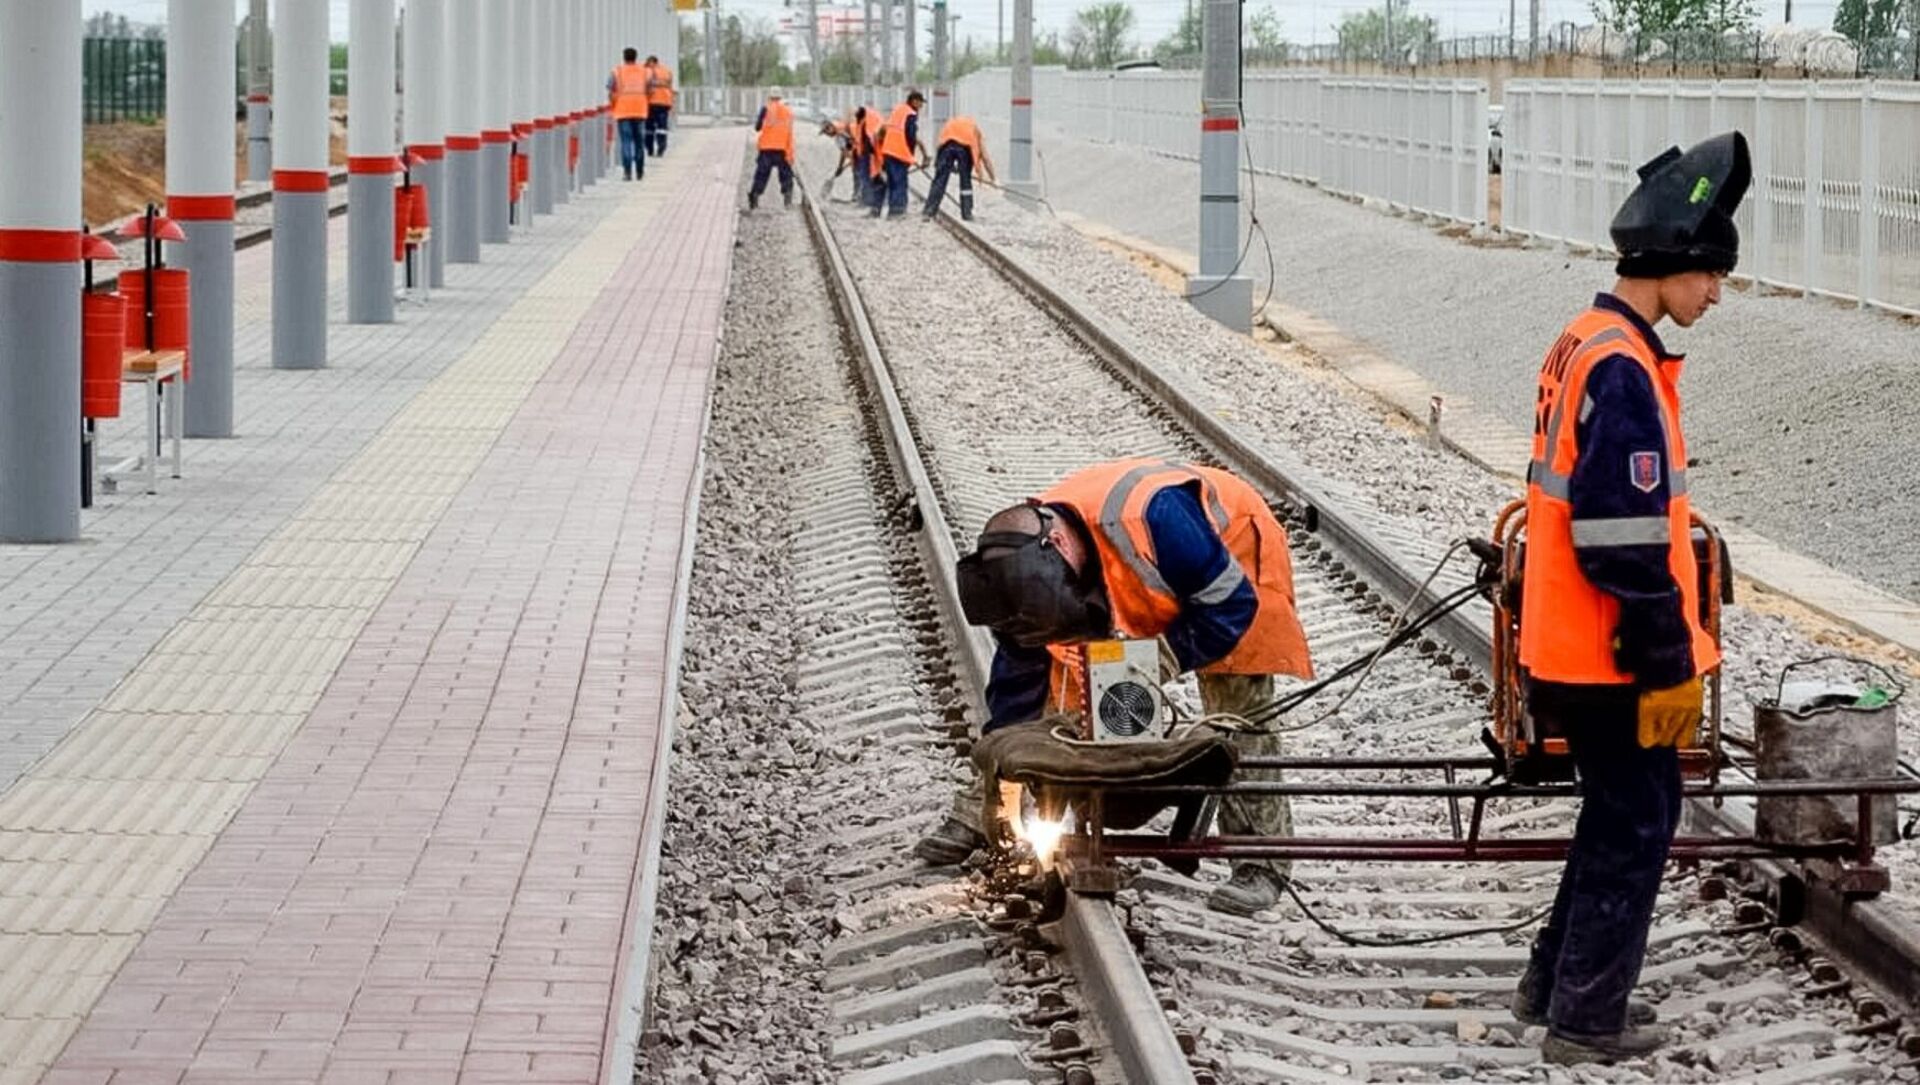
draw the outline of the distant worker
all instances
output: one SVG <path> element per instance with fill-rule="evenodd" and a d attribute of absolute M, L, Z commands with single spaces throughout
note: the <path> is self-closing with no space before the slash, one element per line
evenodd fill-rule
<path fill-rule="evenodd" d="M 1719 301 L 1722 280 L 1737 265 L 1738 236 L 1733 217 L 1752 178 L 1747 142 L 1737 131 L 1709 139 L 1686 152 L 1671 148 L 1639 169 L 1639 181 L 1610 224 L 1619 281 L 1563 331 L 1540 371 L 1526 510 L 1526 543 L 1519 655 L 1529 675 L 1528 706 L 1536 722 L 1564 736 L 1581 783 L 1582 805 L 1550 918 L 1537 936 L 1511 1007 L 1516 1020 L 1549 1027 L 1541 1056 L 1555 1063 L 1608 1062 L 1645 1056 L 1662 1042 L 1652 1006 L 1629 998 L 1642 968 L 1653 910 L 1682 805 L 1678 748 L 1692 744 L 1703 715 L 1702 676 L 1719 663 L 1716 641 L 1703 629 L 1689 505 L 1678 383 L 1681 358 L 1666 351 L 1655 329 L 1664 319 L 1689 328 Z"/>
<path fill-rule="evenodd" d="M 1250 716 L 1272 701 L 1275 675 L 1311 677 L 1310 653 L 1296 614 L 1286 533 L 1258 493 L 1242 479 L 1217 469 L 1156 459 L 1132 459 L 1083 468 L 1036 498 L 994 514 L 983 527 L 975 552 L 961 559 L 956 577 L 967 620 L 993 630 L 996 649 L 985 694 L 988 732 L 1058 712 L 1080 712 L 1079 644 L 1112 637 L 1157 638 L 1179 672 L 1196 671 L 1206 713 Z M 957 797 L 950 817 L 916 845 L 915 855 L 934 864 L 956 864 L 986 843 L 981 780 Z M 1247 917 L 1278 902 L 1291 871 L 1285 862 L 1258 860 L 1236 864 L 1229 882 L 1213 890 L 1207 904 L 1217 910 Z M 1291 836 L 1290 806 L 1284 797 L 1233 796 L 1222 802 L 1218 822 L 1229 834 Z M 1278 754 L 1278 734 L 1248 732 L 1232 739 L 1245 754 Z"/>
<path fill-rule="evenodd" d="M 644 124 L 648 114 L 647 75 L 644 67 L 638 63 L 637 49 L 629 47 L 623 51 L 624 63 L 613 71 L 608 81 L 611 108 L 619 136 L 624 179 L 630 181 L 644 176 L 646 152 L 644 141 Z"/>
<path fill-rule="evenodd" d="M 774 87 L 768 94 L 768 100 L 757 116 L 754 127 L 758 133 L 757 142 L 758 154 L 753 178 L 748 195 L 749 210 L 757 208 L 759 197 L 765 189 L 770 173 L 777 168 L 780 176 L 780 186 L 784 205 L 792 206 L 794 144 L 792 112 L 783 99 L 783 90 Z"/>
<path fill-rule="evenodd" d="M 830 196 L 833 183 L 855 165 L 856 157 L 852 123 L 846 121 L 838 122 L 829 119 L 821 122 L 820 135 L 836 140 L 838 155 L 835 171 L 823 186 L 823 196 Z M 857 172 L 854 176 L 854 186 L 856 199 L 864 189 Z"/>
<path fill-rule="evenodd" d="M 910 90 L 904 101 L 896 105 L 881 130 L 878 142 L 885 189 L 885 209 L 888 217 L 904 216 L 908 207 L 908 183 L 909 171 L 917 161 L 924 168 L 927 157 L 918 140 L 918 115 L 926 100 L 917 90 Z M 870 213 L 874 218 L 881 214 L 881 205 L 877 200 Z"/>
<path fill-rule="evenodd" d="M 659 62 L 657 55 L 649 55 L 646 60 L 648 109 L 646 131 L 649 152 L 656 157 L 663 156 L 667 146 L 667 136 L 672 108 L 675 101 L 672 70 Z"/>
<path fill-rule="evenodd" d="M 970 116 L 954 116 L 941 127 L 936 146 L 936 171 L 930 186 L 924 209 L 925 216 L 931 218 L 936 214 L 944 197 L 949 175 L 958 173 L 962 219 L 972 221 L 974 204 L 973 181 L 976 171 L 983 170 L 989 182 L 995 180 L 995 172 L 977 124 Z"/>

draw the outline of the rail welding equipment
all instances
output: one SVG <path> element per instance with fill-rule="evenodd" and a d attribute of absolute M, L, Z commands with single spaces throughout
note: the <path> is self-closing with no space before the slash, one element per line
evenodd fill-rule
<path fill-rule="evenodd" d="M 1472 547 L 1486 569 L 1493 612 L 1493 725 L 1482 741 L 1501 762 L 1508 778 L 1525 783 L 1573 779 L 1573 765 L 1565 738 L 1528 711 L 1527 676 L 1520 662 L 1520 616 L 1526 552 L 1524 499 L 1506 505 L 1497 518 L 1491 542 L 1478 542 Z M 1696 514 L 1692 519 L 1691 537 L 1699 580 L 1698 591 L 1701 627 L 1718 646 L 1721 636 L 1721 609 L 1733 601 L 1733 584 L 1729 552 L 1719 531 Z M 1690 778 L 1716 777 L 1721 759 L 1721 670 L 1717 667 L 1705 677 L 1703 723 L 1696 734 L 1677 744 L 1683 774 Z"/>
<path fill-rule="evenodd" d="M 1750 184 L 1752 172 L 1747 140 L 1736 131 L 1709 138 L 1684 152 L 1674 146 L 1639 168 L 1640 183 L 1619 208 L 1610 226 L 1610 237 L 1620 255 L 1618 273 L 1627 277 L 1652 278 L 1693 270 L 1729 272 L 1737 265 L 1739 238 L 1733 217 Z"/>
<path fill-rule="evenodd" d="M 1094 640 L 1082 646 L 1083 738 L 1096 742 L 1154 740 L 1167 737 L 1167 702 L 1159 686 L 1161 649 L 1157 639 Z"/>
<path fill-rule="evenodd" d="M 962 557 L 956 565 L 956 582 L 964 615 L 970 624 L 987 626 L 1021 647 L 1033 648 L 1111 635 L 1111 614 L 1097 570 L 1078 575 L 1047 536 L 1056 514 L 1036 505 L 1041 525 L 1039 532 L 998 531 L 981 534 L 974 553 Z"/>

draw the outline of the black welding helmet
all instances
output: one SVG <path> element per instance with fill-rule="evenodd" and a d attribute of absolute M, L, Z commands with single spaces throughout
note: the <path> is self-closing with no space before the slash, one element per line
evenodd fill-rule
<path fill-rule="evenodd" d="M 1674 146 L 1639 168 L 1640 183 L 1619 208 L 1610 226 L 1611 239 L 1620 256 L 1616 272 L 1626 278 L 1657 278 L 1693 270 L 1729 272 L 1737 265 L 1739 240 L 1733 217 L 1750 184 L 1752 174 L 1748 143 L 1738 130 L 1712 137 L 1683 152 Z"/>
<path fill-rule="evenodd" d="M 957 587 L 964 615 L 970 624 L 988 627 L 1019 646 L 1031 648 L 1111 635 L 1111 615 L 1097 570 L 1079 576 L 1047 536 L 1055 512 L 1035 505 L 1041 526 L 1040 532 L 990 531 L 979 536 L 975 551 L 960 558 L 956 567 Z"/>

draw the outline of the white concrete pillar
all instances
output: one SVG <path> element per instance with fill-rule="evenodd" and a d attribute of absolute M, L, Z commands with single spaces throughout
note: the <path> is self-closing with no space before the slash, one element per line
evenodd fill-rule
<path fill-rule="evenodd" d="M 271 175 L 271 36 L 269 28 L 268 0 L 250 0 L 245 55 L 248 74 L 246 106 L 248 181 L 269 182 Z"/>
<path fill-rule="evenodd" d="M 476 63 L 486 76 L 477 80 L 481 103 L 479 215 L 480 239 L 486 243 L 505 244 L 510 240 L 511 209 L 509 205 L 514 89 L 519 74 L 514 70 L 514 52 L 511 44 L 513 7 L 510 0 L 481 0 L 480 56 Z"/>
<path fill-rule="evenodd" d="M 528 189 L 532 211 L 536 214 L 551 214 L 555 203 L 553 189 L 554 178 L 551 165 L 553 138 L 553 107 L 548 83 L 556 28 L 550 1 L 530 11 L 532 80 L 530 86 L 530 103 L 534 128 Z"/>
<path fill-rule="evenodd" d="M 192 376 L 184 404 L 185 435 L 192 437 L 229 437 L 233 431 L 234 305 L 234 214 L 233 86 L 230 72 L 235 43 L 231 6 L 198 0 L 169 0 L 166 50 L 169 75 L 166 86 L 167 137 L 165 147 L 167 214 L 181 225 L 187 241 L 175 246 L 174 263 L 189 272 L 190 305 L 189 342 Z"/>
<path fill-rule="evenodd" d="M 1034 183 L 1032 167 L 1032 99 L 1033 87 L 1032 56 L 1033 0 L 1014 0 L 1010 106 L 1009 151 L 1005 189 L 1014 196 L 1030 198 L 1038 194 L 1038 186 Z"/>
<path fill-rule="evenodd" d="M 63 542 L 79 538 L 81 486 L 81 296 L 80 232 L 82 209 L 81 0 L 0 0 L 0 146 L 8 150 L 0 169 L 0 359 L 0 542 Z"/>
<path fill-rule="evenodd" d="M 952 115 L 951 85 L 948 29 L 947 0 L 934 0 L 932 5 L 933 33 L 932 43 L 933 87 L 931 102 L 931 138 L 922 141 L 937 146 L 938 134 Z"/>
<path fill-rule="evenodd" d="M 553 125 L 549 156 L 551 199 L 556 204 L 566 204 L 570 199 L 570 174 L 567 164 L 568 140 L 572 132 L 566 85 L 570 36 L 573 19 L 574 0 L 548 0 L 543 17 L 551 21 L 547 40 L 546 98 L 548 115 Z"/>
<path fill-rule="evenodd" d="M 1251 331 L 1251 280 L 1240 267 L 1239 172 L 1241 45 L 1240 0 L 1203 0 L 1200 144 L 1201 171 L 1199 271 L 1188 279 L 1187 297 L 1195 307 L 1230 328 L 1244 333 Z"/>
<path fill-rule="evenodd" d="M 275 81 L 272 137 L 277 159 L 273 177 L 272 365 L 284 369 L 319 369 L 327 362 L 327 253 L 330 151 L 329 130 L 330 53 L 328 0 L 275 0 L 273 45 Z"/>
<path fill-rule="evenodd" d="M 420 160 L 411 177 L 427 194 L 430 228 L 426 272 L 431 288 L 445 287 L 447 227 L 446 138 L 448 109 L 445 64 L 446 29 L 446 0 L 407 0 L 403 35 L 405 95 L 403 106 L 403 133 L 406 150 Z"/>
<path fill-rule="evenodd" d="M 446 18 L 448 31 L 445 64 L 447 98 L 446 143 L 446 232 L 439 245 L 450 263 L 469 264 L 480 262 L 481 166 L 483 105 L 481 71 L 483 0 L 447 0 Z"/>
<path fill-rule="evenodd" d="M 348 113 L 349 183 L 347 322 L 359 324 L 390 323 L 394 318 L 394 282 L 393 259 L 394 216 L 393 177 L 397 167 L 395 141 L 395 95 L 394 0 L 350 0 Z"/>
<path fill-rule="evenodd" d="M 511 0 L 511 46 L 513 69 L 513 96 L 514 152 L 526 158 L 529 170 L 516 213 L 516 221 L 523 225 L 532 225 L 534 198 L 540 172 L 534 165 L 543 146 L 539 128 L 537 95 L 538 41 L 532 0 Z"/>

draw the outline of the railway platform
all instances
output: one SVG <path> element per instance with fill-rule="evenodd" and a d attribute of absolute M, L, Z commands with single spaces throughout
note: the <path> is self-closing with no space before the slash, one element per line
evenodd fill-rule
<path fill-rule="evenodd" d="M 672 696 L 672 676 L 707 400 L 732 255 L 739 143 L 728 134 L 687 130 L 641 184 L 600 183 L 388 326 L 331 324 L 331 366 L 310 372 L 268 368 L 267 245 L 238 256 L 236 439 L 191 442 L 187 476 L 153 496 L 119 495 L 88 520 L 84 546 L 0 548 L 0 1079 L 0 1083 L 594 1081 L 631 1062 Z"/>

